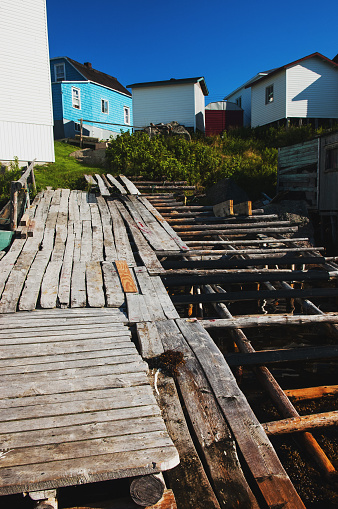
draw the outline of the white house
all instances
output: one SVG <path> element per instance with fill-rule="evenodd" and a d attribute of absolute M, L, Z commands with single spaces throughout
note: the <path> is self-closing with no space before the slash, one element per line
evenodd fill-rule
<path fill-rule="evenodd" d="M 47 29 L 46 6 L 45 0 L 1 0 L 0 35 L 0 162 L 12 161 L 16 156 L 22 162 L 31 161 L 35 159 L 39 162 L 54 162 L 53 122 Z"/>
<path fill-rule="evenodd" d="M 278 68 L 250 84 L 246 85 L 247 90 L 251 90 L 251 127 L 269 124 L 278 121 L 296 119 L 300 124 L 304 119 L 316 121 L 338 119 L 338 64 L 319 53 L 314 53 L 301 59 Z"/>
<path fill-rule="evenodd" d="M 242 85 L 226 96 L 225 95 L 224 100 L 229 102 L 234 103 L 238 106 L 243 109 L 243 126 L 251 126 L 251 89 L 247 88 L 253 83 L 272 72 L 273 70 L 269 71 L 259 72 L 259 73 Z"/>
<path fill-rule="evenodd" d="M 176 79 L 161 81 L 138 83 L 127 85 L 132 89 L 133 105 L 133 121 L 135 128 L 142 128 L 150 125 L 150 123 L 168 123 L 172 121 L 176 121 L 187 128 L 204 132 L 205 130 L 205 98 L 208 94 L 208 90 L 203 76 L 194 78 Z"/>

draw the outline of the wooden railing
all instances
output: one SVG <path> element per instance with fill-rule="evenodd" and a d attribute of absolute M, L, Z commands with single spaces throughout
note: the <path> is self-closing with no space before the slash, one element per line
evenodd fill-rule
<path fill-rule="evenodd" d="M 11 182 L 10 195 L 10 206 L 11 204 L 10 220 L 11 230 L 13 231 L 17 229 L 18 221 L 18 216 L 20 212 L 18 205 L 20 195 L 26 197 L 26 206 L 30 205 L 29 196 L 28 183 L 30 179 L 32 185 L 33 191 L 36 192 L 36 187 L 34 171 L 34 166 L 36 159 L 29 164 L 29 165 L 19 180 Z"/>

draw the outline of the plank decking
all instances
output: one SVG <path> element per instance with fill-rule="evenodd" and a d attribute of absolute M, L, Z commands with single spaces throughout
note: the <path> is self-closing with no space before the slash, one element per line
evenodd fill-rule
<path fill-rule="evenodd" d="M 256 355 L 240 327 L 292 322 L 337 323 L 337 315 L 321 313 L 305 296 L 337 296 L 336 288 L 295 289 L 284 281 L 326 282 L 337 275 L 337 267 L 312 249 L 296 244 L 304 239 L 285 239 L 280 233 L 294 233 L 298 227 L 276 221 L 276 217 L 214 218 L 210 207 L 179 207 L 172 213 L 174 197 L 163 193 L 155 197 L 140 195 L 137 187 L 127 179 L 96 175 L 86 180 L 97 186 L 101 195 L 67 190 L 47 190 L 37 196 L 28 212 L 30 226 L 19 231 L 9 251 L 0 260 L 0 387 L 0 437 L 3 443 L 0 458 L 0 495 L 45 489 L 117 478 L 144 475 L 170 469 L 179 464 L 178 447 L 182 464 L 171 474 L 171 484 L 183 489 L 179 507 L 221 507 L 226 506 L 259 508 L 258 491 L 265 507 L 303 508 L 304 504 L 294 488 L 262 426 L 252 411 L 229 366 L 231 359 L 222 355 L 205 328 L 222 327 L 230 328 L 242 353 L 241 363 Z M 269 322 L 269 317 L 233 318 L 223 302 L 276 298 L 300 299 L 311 315 L 307 319 L 282 317 Z M 176 380 L 180 401 L 173 380 L 157 371 L 153 382 L 156 395 L 162 406 L 165 425 L 148 378 L 148 365 L 143 359 L 151 359 L 169 350 L 183 354 L 184 360 Z M 203 302 L 213 305 L 223 320 L 181 319 L 174 304 L 203 307 Z M 226 284 L 262 283 L 266 289 L 233 291 L 214 286 L 219 282 Z M 195 288 L 195 294 L 179 292 L 170 298 L 165 287 Z M 321 264 L 323 271 L 305 271 L 305 264 Z M 258 367 L 271 385 L 275 383 L 265 367 Z M 131 339 L 131 329 L 135 330 L 141 357 Z M 242 470 L 243 461 L 250 472 L 250 484 Z M 279 282 L 277 291 L 270 281 Z"/>

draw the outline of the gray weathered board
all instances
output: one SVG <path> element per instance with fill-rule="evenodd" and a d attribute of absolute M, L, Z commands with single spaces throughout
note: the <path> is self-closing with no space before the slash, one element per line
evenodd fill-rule
<path fill-rule="evenodd" d="M 13 315 L 0 315 L 1 329 L 0 405 L 1 411 L 0 436 L 1 443 L 0 468 L 0 495 L 39 490 L 158 472 L 174 467 L 179 461 L 178 454 L 167 432 L 147 377 L 148 366 L 141 358 L 130 338 L 130 331 L 120 310 L 107 309 L 94 309 L 91 321 L 91 310 L 51 310 L 24 312 Z"/>

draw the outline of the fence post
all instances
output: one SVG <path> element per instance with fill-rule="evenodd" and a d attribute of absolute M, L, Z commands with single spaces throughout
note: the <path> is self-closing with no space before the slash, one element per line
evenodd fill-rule
<path fill-rule="evenodd" d="M 11 182 L 10 197 L 11 209 L 10 222 L 11 230 L 14 231 L 17 229 L 18 206 L 18 189 L 16 180 Z"/>

